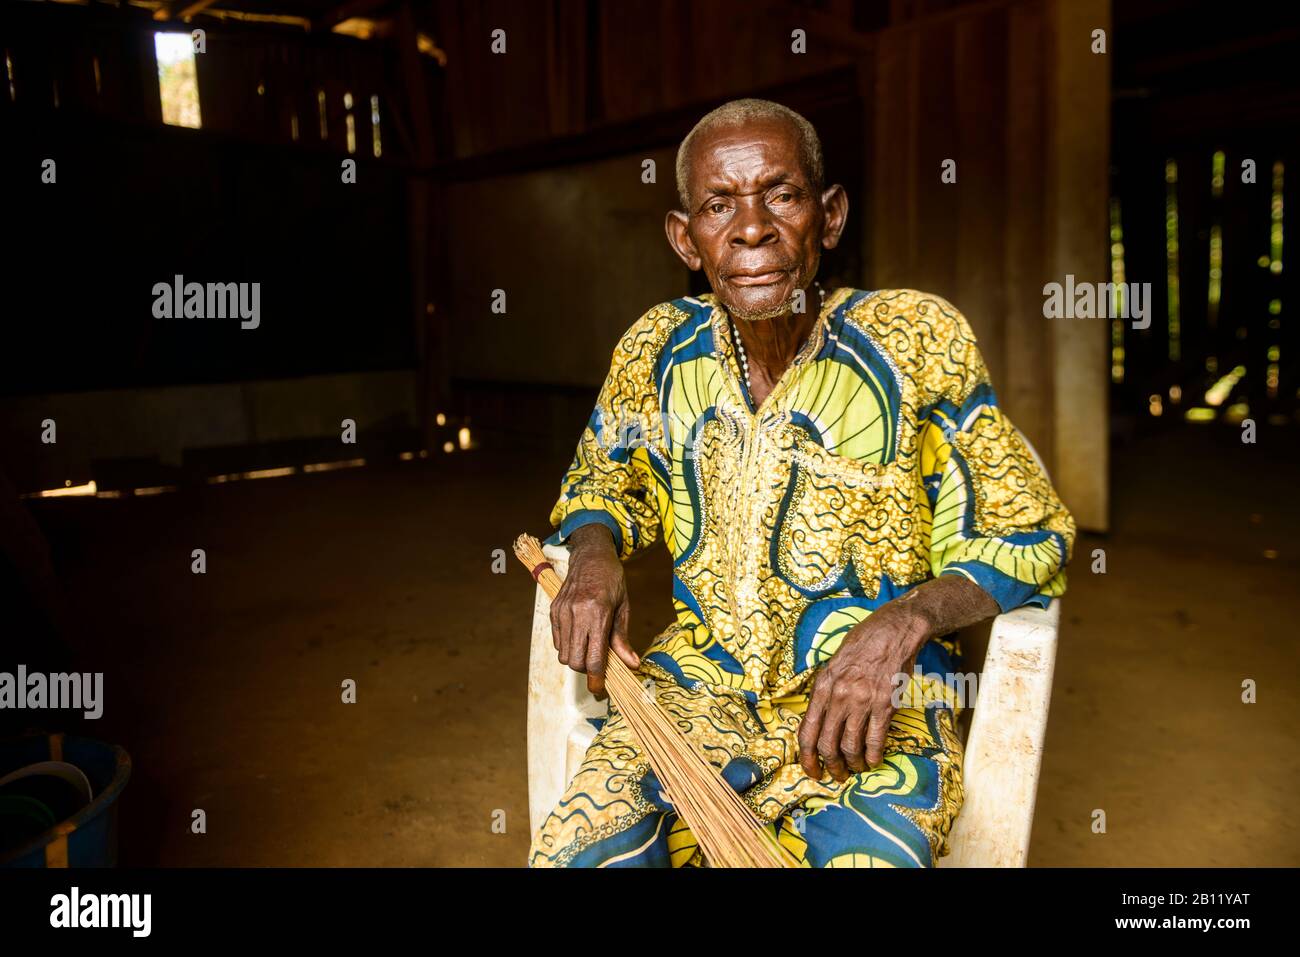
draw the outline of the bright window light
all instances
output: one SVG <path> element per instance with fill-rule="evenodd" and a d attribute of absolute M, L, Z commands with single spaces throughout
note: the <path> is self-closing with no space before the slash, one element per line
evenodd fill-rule
<path fill-rule="evenodd" d="M 169 125 L 198 129 L 201 124 L 196 65 L 191 35 L 184 33 L 160 33 L 155 33 L 155 50 L 159 73 L 159 84 L 163 121 Z"/>

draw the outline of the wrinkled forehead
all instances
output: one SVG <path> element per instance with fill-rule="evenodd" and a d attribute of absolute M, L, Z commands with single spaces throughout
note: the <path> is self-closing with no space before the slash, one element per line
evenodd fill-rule
<path fill-rule="evenodd" d="M 691 141 L 688 156 L 689 188 L 693 196 L 699 188 L 713 186 L 752 187 L 774 175 L 807 179 L 801 156 L 801 134 L 793 123 L 775 119 L 762 119 L 716 126 L 702 132 Z"/>

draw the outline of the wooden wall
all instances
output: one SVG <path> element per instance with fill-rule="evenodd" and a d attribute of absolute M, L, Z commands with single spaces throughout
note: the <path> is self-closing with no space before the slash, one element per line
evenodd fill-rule
<path fill-rule="evenodd" d="M 401 140 L 390 123 L 385 161 L 372 158 L 368 101 L 359 105 L 357 182 L 341 183 L 342 125 L 335 116 L 328 141 L 320 142 L 315 112 L 302 118 L 303 142 L 293 144 L 278 111 L 290 102 L 282 59 L 302 64 L 301 83 L 312 87 L 327 72 L 332 92 L 356 81 L 356 98 L 380 88 L 392 99 L 381 49 L 344 37 L 310 40 L 281 31 L 267 35 L 233 27 L 209 29 L 207 52 L 197 57 L 203 128 L 195 131 L 161 123 L 153 31 L 164 28 L 137 11 L 72 7 L 58 4 L 5 4 L 0 9 L 0 47 L 14 64 L 14 91 L 0 90 L 0 194 L 11 244 L 7 265 L 23 281 L 7 284 L 0 296 L 4 315 L 28 317 L 13 324 L 0 355 L 0 396 L 203 383 L 416 367 L 407 254 L 408 172 L 392 158 L 402 153 Z M 262 323 L 257 330 L 241 330 L 236 323 L 156 320 L 152 314 L 153 286 L 178 274 L 197 282 L 260 282 Z M 41 182 L 42 162 L 56 162 L 56 184 Z"/>
<path fill-rule="evenodd" d="M 446 71 L 446 103 L 453 131 L 452 156 L 467 157 L 589 131 L 709 101 L 721 101 L 826 72 L 853 62 L 853 55 L 867 49 L 865 36 L 852 30 L 852 3 L 836 0 L 808 6 L 752 0 L 620 0 L 615 4 L 573 0 L 528 4 L 499 0 L 431 0 L 436 33 L 449 53 Z M 797 27 L 809 32 L 808 53 L 791 52 L 791 31 Z M 507 53 L 491 53 L 490 33 L 499 28 L 506 31 Z"/>

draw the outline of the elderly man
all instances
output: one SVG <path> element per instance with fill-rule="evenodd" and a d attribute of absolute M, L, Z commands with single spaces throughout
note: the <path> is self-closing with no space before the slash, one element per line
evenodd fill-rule
<path fill-rule="evenodd" d="M 741 99 L 706 115 L 680 145 L 676 173 L 682 208 L 666 216 L 667 241 L 690 270 L 704 270 L 713 293 L 655 305 L 623 335 L 551 517 L 557 541 L 571 545 L 570 572 L 550 611 L 558 657 L 600 694 L 609 650 L 638 670 L 660 706 L 795 855 L 810 866 L 929 866 L 947 852 L 947 835 L 962 803 L 962 749 L 953 724 L 961 703 L 942 680 L 908 678 L 910 695 L 900 698 L 898 675 L 954 673 L 955 630 L 1025 604 L 1045 605 L 1063 592 L 1075 526 L 1030 450 L 999 408 L 967 319 L 943 298 L 908 289 L 823 291 L 815 282 L 821 250 L 837 246 L 849 211 L 843 188 L 824 186 L 820 139 L 805 118 L 773 102 Z M 622 716 L 612 708 L 568 790 L 532 841 L 531 866 L 683 866 L 703 863 L 695 841 L 662 790 Z M 640 658 L 628 645 L 628 603 L 622 561 L 662 540 L 672 554 L 675 619 Z"/>

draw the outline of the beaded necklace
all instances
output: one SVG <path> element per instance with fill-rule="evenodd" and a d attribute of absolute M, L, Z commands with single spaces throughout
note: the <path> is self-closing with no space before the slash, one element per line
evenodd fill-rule
<path fill-rule="evenodd" d="M 752 386 L 747 354 L 744 347 L 734 319 L 731 323 L 732 338 L 735 347 L 744 383 L 748 394 L 752 395 Z M 824 306 L 825 296 L 825 291 L 818 282 L 814 282 L 819 296 L 819 313 Z"/>

